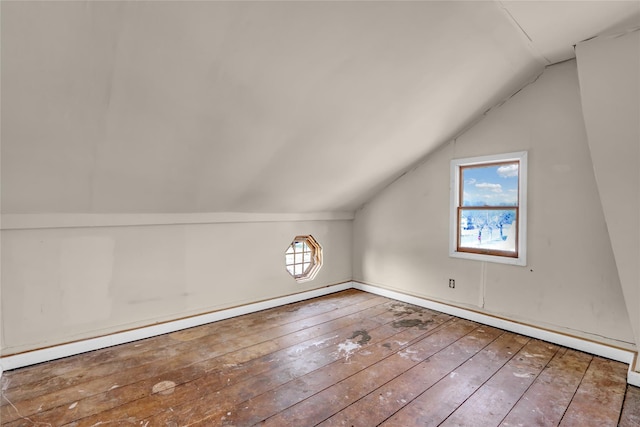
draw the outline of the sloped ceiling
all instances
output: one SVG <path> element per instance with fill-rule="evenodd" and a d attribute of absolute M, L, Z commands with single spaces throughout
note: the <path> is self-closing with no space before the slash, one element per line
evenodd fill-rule
<path fill-rule="evenodd" d="M 546 65 L 573 57 L 573 45 L 639 12 L 637 2 L 155 2 L 6 2 L 1 3 L 2 213 L 278 212 L 351 211 L 438 146 L 456 135 L 488 109 L 533 79 Z"/>

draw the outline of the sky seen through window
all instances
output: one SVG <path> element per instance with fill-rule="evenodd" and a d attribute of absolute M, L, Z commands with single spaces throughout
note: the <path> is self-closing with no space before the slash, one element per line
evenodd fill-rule
<path fill-rule="evenodd" d="M 466 167 L 462 168 L 463 193 L 462 206 L 516 206 L 518 203 L 518 177 L 519 167 L 518 162 L 511 162 L 507 163 Z"/>

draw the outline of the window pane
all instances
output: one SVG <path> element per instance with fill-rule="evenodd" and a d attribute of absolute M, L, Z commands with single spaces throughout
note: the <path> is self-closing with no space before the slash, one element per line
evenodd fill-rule
<path fill-rule="evenodd" d="M 502 210 L 488 209 L 462 209 L 460 213 L 459 234 L 459 247 L 473 249 L 506 251 L 516 253 L 517 213 L 516 209 L 506 209 Z"/>
<path fill-rule="evenodd" d="M 317 272 L 322 264 L 322 248 L 314 238 L 310 236 L 297 236 L 288 247 L 285 254 L 285 265 L 289 273 L 294 277 L 297 282 L 301 282 L 314 279 Z"/>
<path fill-rule="evenodd" d="M 461 168 L 461 179 L 463 191 L 462 198 L 462 206 L 518 206 L 518 186 L 519 162 L 509 162 L 506 163 L 465 167 Z"/>

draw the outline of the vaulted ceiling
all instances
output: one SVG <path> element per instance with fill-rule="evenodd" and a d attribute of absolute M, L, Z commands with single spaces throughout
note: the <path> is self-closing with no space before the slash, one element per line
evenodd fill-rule
<path fill-rule="evenodd" d="M 440 145 L 464 130 L 488 109 L 534 79 L 547 65 L 574 57 L 573 45 L 630 19 L 639 19 L 640 3 L 627 1 L 511 2 L 485 1 L 373 2 L 1 2 L 2 204 L 3 213 L 271 212 L 351 211 Z"/>

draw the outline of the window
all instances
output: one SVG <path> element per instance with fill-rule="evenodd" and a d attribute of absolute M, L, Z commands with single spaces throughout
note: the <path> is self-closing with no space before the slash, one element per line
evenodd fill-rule
<path fill-rule="evenodd" d="M 322 265 L 322 248 L 312 236 L 297 236 L 287 249 L 285 255 L 286 266 L 287 270 L 294 278 L 298 282 L 303 282 L 313 280 Z"/>
<path fill-rule="evenodd" d="M 527 152 L 520 152 L 500 155 L 451 160 L 451 184 L 450 256 L 455 257 L 520 265 L 526 265 L 526 196 Z"/>

